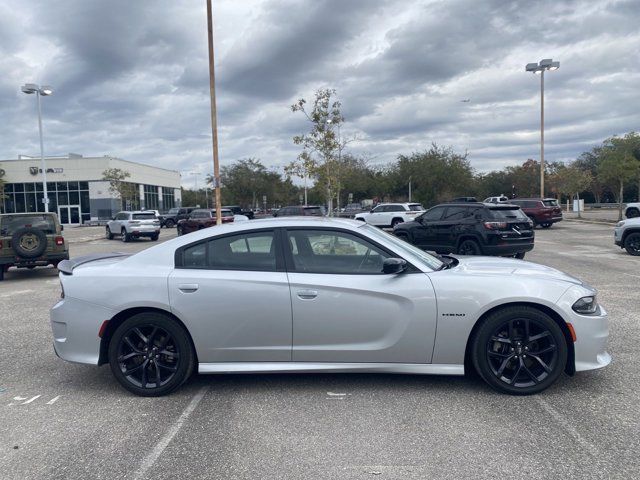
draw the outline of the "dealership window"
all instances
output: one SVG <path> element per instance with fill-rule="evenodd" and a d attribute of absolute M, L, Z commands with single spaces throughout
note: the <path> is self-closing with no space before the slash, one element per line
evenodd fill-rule
<path fill-rule="evenodd" d="M 144 185 L 144 205 L 146 209 L 157 210 L 159 207 L 159 203 L 158 186 Z"/>
<path fill-rule="evenodd" d="M 6 184 L 4 190 L 5 198 L 0 201 L 0 206 L 4 213 L 44 212 L 42 182 L 28 182 L 24 183 Z M 89 182 L 47 182 L 50 212 L 58 213 L 58 206 L 80 206 L 82 222 L 90 220 Z"/>
<path fill-rule="evenodd" d="M 167 211 L 168 210 L 175 207 L 174 188 L 162 187 L 162 202 L 163 210 Z"/>

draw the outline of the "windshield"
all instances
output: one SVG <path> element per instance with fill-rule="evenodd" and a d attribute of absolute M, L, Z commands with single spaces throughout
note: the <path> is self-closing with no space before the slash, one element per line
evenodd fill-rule
<path fill-rule="evenodd" d="M 409 206 L 409 210 L 412 211 L 423 211 L 424 209 L 422 205 L 420 204 L 410 204 Z"/>
<path fill-rule="evenodd" d="M 34 228 L 42 231 L 46 234 L 56 234 L 56 229 L 55 222 L 52 215 L 26 215 L 24 216 L 12 216 L 2 218 L 1 223 L 0 234 L 3 236 L 9 236 L 14 234 L 18 230 L 22 228 Z"/>
<path fill-rule="evenodd" d="M 549 200 L 543 200 L 544 205 L 547 207 L 557 207 L 558 205 L 557 201 L 553 199 Z"/>
<path fill-rule="evenodd" d="M 433 270 L 438 270 L 443 266 L 443 262 L 432 255 L 378 228 L 364 223 L 360 228 L 365 229 L 371 236 L 394 244 L 394 246 L 419 258 L 420 258 L 427 267 Z"/>
<path fill-rule="evenodd" d="M 498 209 L 489 209 L 490 215 L 494 219 L 505 220 L 503 219 L 512 220 L 514 219 L 519 220 L 528 221 L 528 218 L 520 208 L 502 208 Z"/>

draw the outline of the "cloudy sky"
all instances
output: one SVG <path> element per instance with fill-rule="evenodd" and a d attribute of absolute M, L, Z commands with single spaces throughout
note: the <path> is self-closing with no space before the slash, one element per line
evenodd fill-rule
<path fill-rule="evenodd" d="M 397 156 L 426 148 L 433 142 L 468 151 L 473 167 L 483 172 L 539 156 L 539 77 L 523 71 L 526 63 L 548 58 L 561 61 L 561 68 L 545 76 L 546 159 L 567 161 L 611 135 L 640 129 L 640 8 L 638 1 L 374 0 L 213 0 L 221 165 L 246 157 L 258 157 L 268 166 L 282 170 L 299 152 L 290 139 L 308 128 L 301 114 L 292 113 L 289 106 L 299 97 L 310 99 L 317 88 L 337 88 L 346 120 L 343 132 L 358 139 L 349 146 L 354 153 L 369 156 L 373 165 L 392 161 Z M 187 172 L 212 172 L 205 0 L 66 0 L 62 1 L 6 0 L 0 6 L 0 159 L 39 154 L 35 99 L 19 92 L 24 82 L 53 85 L 56 94 L 43 100 L 46 155 L 60 155 L 73 152 L 91 156 L 109 155 L 182 171 L 185 185 L 193 185 L 195 177 Z"/>

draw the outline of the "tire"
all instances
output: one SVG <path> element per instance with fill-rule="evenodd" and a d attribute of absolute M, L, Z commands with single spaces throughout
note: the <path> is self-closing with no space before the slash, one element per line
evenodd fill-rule
<path fill-rule="evenodd" d="M 150 237 L 151 239 L 151 241 L 158 241 L 159 237 L 159 234 L 155 234 Z"/>
<path fill-rule="evenodd" d="M 0 281 L 3 281 L 4 279 L 5 268 L 4 265 L 0 265 Z"/>
<path fill-rule="evenodd" d="M 624 247 L 628 254 L 635 256 L 640 256 L 640 233 L 631 233 L 625 237 L 624 243 Z"/>
<path fill-rule="evenodd" d="M 482 251 L 477 241 L 472 239 L 464 239 L 459 245 L 457 251 L 458 255 L 481 255 Z"/>
<path fill-rule="evenodd" d="M 395 234 L 396 237 L 403 241 L 408 242 L 406 243 L 411 243 L 409 240 L 409 236 L 405 233 L 398 233 L 400 234 Z"/>
<path fill-rule="evenodd" d="M 19 256 L 25 258 L 35 258 L 41 256 L 46 251 L 47 245 L 47 236 L 43 231 L 35 228 L 25 227 L 17 230 L 11 237 L 11 245 L 15 253 Z"/>
<path fill-rule="evenodd" d="M 108 226 L 106 226 L 106 230 L 105 235 L 108 240 L 111 240 L 115 237 Z"/>
<path fill-rule="evenodd" d="M 183 229 L 181 225 L 178 225 L 177 228 L 177 235 L 180 236 L 184 234 L 184 233 Z"/>
<path fill-rule="evenodd" d="M 541 227 L 546 229 L 551 227 L 552 225 L 552 223 L 543 223 L 542 222 Z"/>
<path fill-rule="evenodd" d="M 524 259 L 525 257 L 526 252 L 519 252 L 514 255 L 514 258 L 519 259 Z"/>
<path fill-rule="evenodd" d="M 628 208 L 625 214 L 626 216 L 626 218 L 635 218 L 640 216 L 640 210 L 639 210 L 636 208 Z"/>
<path fill-rule="evenodd" d="M 394 218 L 391 223 L 391 228 L 395 228 L 398 224 L 403 223 L 403 220 L 399 218 Z"/>
<path fill-rule="evenodd" d="M 131 241 L 131 237 L 127 232 L 125 228 L 124 227 L 121 231 L 121 241 L 126 243 Z"/>
<path fill-rule="evenodd" d="M 532 229 L 535 229 L 537 227 L 538 223 L 534 217 L 529 217 L 533 225 L 532 224 Z"/>
<path fill-rule="evenodd" d="M 164 226 L 167 228 L 171 228 L 174 227 L 175 223 L 172 219 L 167 219 L 165 222 Z"/>
<path fill-rule="evenodd" d="M 139 396 L 154 397 L 165 395 L 179 388 L 192 374 L 195 363 L 195 356 L 187 331 L 173 319 L 161 313 L 149 312 L 135 315 L 126 320 L 116 329 L 109 343 L 108 352 L 109 363 L 114 377 L 125 389 Z"/>
<path fill-rule="evenodd" d="M 553 319 L 536 308 L 525 306 L 515 306 L 501 309 L 488 316 L 483 322 L 473 339 L 471 355 L 474 367 L 484 381 L 499 392 L 515 395 L 529 395 L 543 391 L 555 382 L 563 373 L 567 360 L 568 351 L 565 338 L 561 329 Z"/>

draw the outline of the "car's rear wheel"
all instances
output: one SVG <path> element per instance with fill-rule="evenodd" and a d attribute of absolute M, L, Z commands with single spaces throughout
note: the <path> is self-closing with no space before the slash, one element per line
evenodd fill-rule
<path fill-rule="evenodd" d="M 546 222 L 548 223 L 543 223 L 542 222 L 541 227 L 546 229 L 547 228 L 551 227 L 552 225 L 552 223 L 550 223 Z"/>
<path fill-rule="evenodd" d="M 525 257 L 526 252 L 519 252 L 514 255 L 514 258 L 520 259 L 524 259 Z"/>
<path fill-rule="evenodd" d="M 105 235 L 108 240 L 112 240 L 114 236 L 109 227 L 107 226 L 106 228 Z"/>
<path fill-rule="evenodd" d="M 481 255 L 482 253 L 480 246 L 477 241 L 470 239 L 464 239 L 458 247 L 457 253 L 461 255 Z"/>
<path fill-rule="evenodd" d="M 625 250 L 631 255 L 636 256 L 640 256 L 640 233 L 631 233 L 625 238 L 624 245 Z"/>
<path fill-rule="evenodd" d="M 111 369 L 115 377 L 124 388 L 137 395 L 146 396 L 159 396 L 167 394 L 181 386 L 193 372 L 195 357 L 188 335 L 178 322 L 160 313 L 149 312 L 137 314 L 123 322 L 114 333 L 109 344 L 108 356 Z"/>
<path fill-rule="evenodd" d="M 154 241 L 158 241 L 159 237 L 159 234 L 155 234 L 151 236 L 151 240 Z"/>
<path fill-rule="evenodd" d="M 640 210 L 639 210 L 636 208 L 629 208 L 626 213 L 626 217 L 629 218 L 635 218 L 640 216 Z"/>
<path fill-rule="evenodd" d="M 472 357 L 474 366 L 479 375 L 493 388 L 500 392 L 517 395 L 525 395 L 537 393 L 552 385 L 560 376 L 564 370 L 567 359 L 567 347 L 564 335 L 556 322 L 543 312 L 532 307 L 517 306 L 501 309 L 487 317 L 477 332 L 473 342 Z"/>
<path fill-rule="evenodd" d="M 183 229 L 181 225 L 178 225 L 177 228 L 177 235 L 180 236 L 184 234 L 184 233 Z"/>
<path fill-rule="evenodd" d="M 130 235 L 127 232 L 125 228 L 124 227 L 121 231 L 121 237 L 120 237 L 122 242 L 129 242 L 131 239 Z"/>
<path fill-rule="evenodd" d="M 165 221 L 165 227 L 168 228 L 172 228 L 175 224 L 173 220 L 171 219 L 169 219 Z"/>
<path fill-rule="evenodd" d="M 399 224 L 404 222 L 403 221 L 403 220 L 399 218 L 395 218 L 392 220 L 391 227 L 394 228 Z"/>

